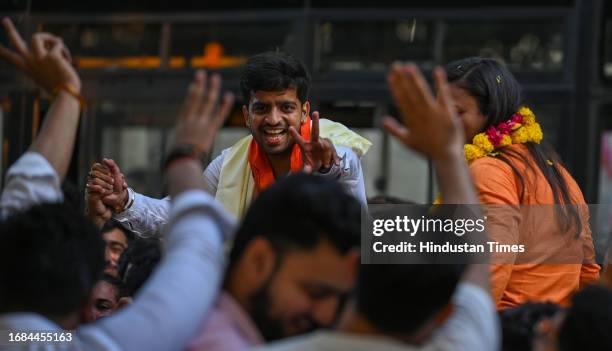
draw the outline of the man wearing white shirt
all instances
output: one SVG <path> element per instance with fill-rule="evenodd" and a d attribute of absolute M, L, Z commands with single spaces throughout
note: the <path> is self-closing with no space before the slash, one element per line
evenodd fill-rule
<path fill-rule="evenodd" d="M 488 265 L 480 264 L 471 265 L 466 270 L 463 264 L 361 264 L 355 296 L 349 303 L 335 331 L 323 331 L 266 345 L 258 350 L 278 351 L 335 350 L 433 350 L 448 350 L 485 351 L 498 350 L 500 346 L 500 334 L 496 310 L 489 293 L 489 283 L 490 275 Z M 467 166 L 462 156 L 463 131 L 453 111 L 452 103 L 443 71 L 438 67 L 434 73 L 438 94 L 437 100 L 432 96 L 420 72 L 413 65 L 401 66 L 395 64 L 388 78 L 393 95 L 408 129 L 391 119 L 385 119 L 385 127 L 402 142 L 425 154 L 432 161 L 444 201 L 451 204 L 476 204 L 477 200 Z"/>
<path fill-rule="evenodd" d="M 360 159 L 368 150 L 371 143 L 341 124 L 319 118 L 319 112 L 311 112 L 309 99 L 310 77 L 303 63 L 290 55 L 279 52 L 267 52 L 249 58 L 241 78 L 241 88 L 245 103 L 242 109 L 245 123 L 251 134 L 225 150 L 209 164 L 203 174 L 206 190 L 220 202 L 227 211 L 241 219 L 255 196 L 275 181 L 290 173 L 307 172 L 329 179 L 337 179 L 365 208 L 366 198 L 364 182 Z M 139 194 L 124 186 L 124 181 L 118 166 L 111 160 L 103 160 L 104 164 L 95 164 L 92 168 L 88 190 L 90 213 L 94 217 L 104 214 L 104 208 L 96 205 L 96 197 L 102 197 L 102 201 L 113 210 L 115 218 L 143 237 L 158 235 L 167 218 L 168 198 L 159 200 Z"/>
<path fill-rule="evenodd" d="M 177 124 L 174 146 L 165 163 L 169 192 L 173 197 L 169 215 L 170 223 L 165 238 L 165 256 L 134 302 L 117 313 L 90 324 L 79 326 L 80 311 L 104 266 L 103 243 L 99 233 L 80 213 L 63 203 L 59 185 L 63 179 L 71 157 L 79 116 L 80 81 L 69 61 L 69 56 L 60 39 L 47 33 L 35 33 L 30 49 L 7 18 L 2 21 L 16 52 L 0 46 L 0 56 L 25 71 L 48 91 L 59 90 L 39 135 L 28 152 L 10 168 L 0 201 L 2 243 L 0 261 L 0 329 L 3 333 L 0 347 L 4 350 L 40 349 L 77 350 L 180 350 L 186 345 L 206 315 L 218 292 L 223 271 L 223 242 L 233 231 L 234 222 L 203 188 L 201 174 L 203 167 L 196 154 L 209 151 L 215 133 L 220 128 L 232 102 L 232 96 L 227 94 L 220 108 L 216 108 L 220 86 L 220 77 L 213 76 L 211 88 L 205 93 L 206 79 L 202 71 L 197 74 Z M 75 329 L 77 334 L 64 332 Z M 23 333 L 29 336 L 24 340 Z"/>

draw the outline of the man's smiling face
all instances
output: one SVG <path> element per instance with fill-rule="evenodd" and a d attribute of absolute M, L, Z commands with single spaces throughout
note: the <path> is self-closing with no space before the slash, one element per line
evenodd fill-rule
<path fill-rule="evenodd" d="M 302 123 L 309 114 L 309 102 L 301 103 L 297 96 L 296 88 L 290 88 L 282 91 L 262 91 L 252 92 L 248 106 L 243 106 L 243 112 L 246 124 L 254 138 L 259 145 L 268 155 L 277 155 L 290 154 L 295 141 L 291 137 L 288 130 L 291 125 L 299 132 Z"/>

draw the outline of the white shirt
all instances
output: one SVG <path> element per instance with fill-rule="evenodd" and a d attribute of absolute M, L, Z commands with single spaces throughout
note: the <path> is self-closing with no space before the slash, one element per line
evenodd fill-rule
<path fill-rule="evenodd" d="M 24 211 L 34 204 L 43 203 L 55 203 L 63 201 L 63 194 L 59 177 L 56 172 L 46 159 L 38 153 L 34 152 L 26 152 L 10 167 L 6 175 L 6 180 L 5 187 L 0 196 L 0 219 L 6 218 L 12 214 Z"/>
<path fill-rule="evenodd" d="M 306 335 L 283 340 L 255 349 L 262 351 L 304 351 L 308 350 L 327 351 L 343 350 L 360 351 L 382 350 L 391 351 L 410 351 L 414 350 L 429 351 L 455 350 L 460 351 L 489 351 L 500 350 L 500 330 L 496 310 L 489 293 L 476 285 L 465 283 L 460 283 L 454 295 L 454 313 L 445 324 L 434 333 L 428 342 L 420 346 L 403 343 L 390 337 L 370 336 L 352 334 L 330 331 L 321 331 Z"/>
<path fill-rule="evenodd" d="M 118 215 L 113 217 L 140 236 L 145 237 L 158 236 L 167 220 L 167 216 L 169 203 L 169 197 L 161 199 L 155 199 L 135 192 L 135 199 L 131 208 Z M 356 197 L 364 208 L 367 206 L 367 202 L 363 174 L 359 157 L 355 153 L 352 149 L 342 146 L 335 146 L 338 156 L 343 160 L 335 172 L 331 172 L 324 174 L 315 173 L 319 176 L 338 179 L 352 195 Z M 226 149 L 208 165 L 203 174 L 205 188 L 211 195 L 215 196 L 224 158 L 230 149 Z"/>
<path fill-rule="evenodd" d="M 233 233 L 235 222 L 209 194 L 200 190 L 192 190 L 181 194 L 174 199 L 169 212 L 169 231 L 165 234 L 163 259 L 131 304 L 110 316 L 79 328 L 72 342 L 52 345 L 44 349 L 57 350 L 182 350 L 194 336 L 218 294 L 224 267 L 223 240 Z M 9 171 L 9 181 L 1 196 L 0 208 L 5 214 L 16 208 L 25 209 L 45 199 L 56 201 L 62 197 L 60 188 L 51 186 L 49 180 L 42 181 L 41 170 L 49 165 L 42 156 L 25 154 Z M 0 330 L 20 331 L 25 329 L 44 331 L 60 330 L 59 326 L 42 316 L 31 313 L 11 313 L 0 315 Z M 41 349 L 36 345 L 13 344 L 10 349 L 5 345 L 0 345 L 1 349 L 28 350 Z M 60 179 L 55 173 L 55 179 Z"/>

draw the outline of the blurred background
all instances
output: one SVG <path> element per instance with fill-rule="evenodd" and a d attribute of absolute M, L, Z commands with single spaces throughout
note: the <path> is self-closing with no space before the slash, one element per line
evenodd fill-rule
<path fill-rule="evenodd" d="M 473 55 L 502 59 L 524 86 L 526 102 L 534 110 L 544 128 L 546 140 L 555 146 L 582 187 L 588 203 L 612 203 L 612 1 L 595 0 L 467 1 L 303 0 L 275 1 L 84 1 L 2 0 L 0 14 L 14 18 L 23 34 L 43 30 L 61 36 L 71 50 L 84 84 L 83 94 L 87 99 L 69 179 L 81 187 L 92 162 L 103 157 L 115 158 L 135 190 L 154 196 L 164 194 L 159 167 L 175 113 L 196 67 L 222 72 L 225 88 L 238 93 L 234 111 L 215 143 L 215 155 L 245 134 L 238 85 L 239 74 L 248 56 L 267 50 L 285 50 L 304 60 L 313 77 L 311 102 L 323 117 L 339 121 L 360 132 L 375 144 L 363 160 L 368 197 L 387 195 L 424 203 L 434 199 L 436 192 L 429 162 L 400 146 L 379 128 L 382 115 L 396 115 L 385 82 L 385 74 L 393 60 L 414 61 L 427 73 L 436 65 Z M 0 63 L 0 104 L 1 174 L 25 150 L 37 132 L 49 103 L 13 67 Z M 1 33 L 0 42 L 7 44 L 5 33 Z"/>

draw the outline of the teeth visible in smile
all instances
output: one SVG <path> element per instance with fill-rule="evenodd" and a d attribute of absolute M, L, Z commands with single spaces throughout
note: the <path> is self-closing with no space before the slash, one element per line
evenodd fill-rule
<path fill-rule="evenodd" d="M 282 129 L 277 129 L 275 130 L 266 130 L 265 133 L 268 134 L 274 134 L 274 135 L 283 133 L 285 131 Z"/>

